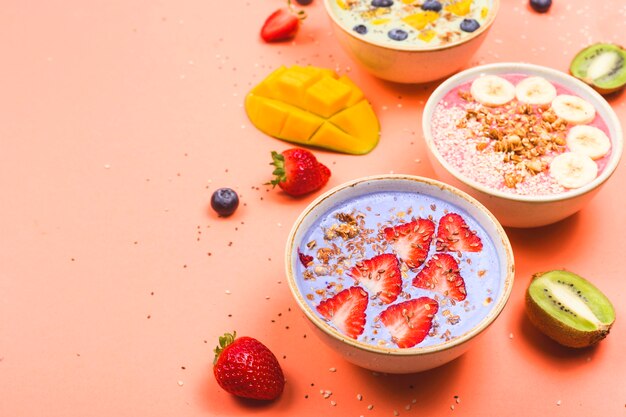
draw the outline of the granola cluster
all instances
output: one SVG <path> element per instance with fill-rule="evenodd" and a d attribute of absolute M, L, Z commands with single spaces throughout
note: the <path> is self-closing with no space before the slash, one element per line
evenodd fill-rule
<path fill-rule="evenodd" d="M 476 149 L 482 152 L 496 152 L 502 154 L 502 162 L 515 166 L 515 170 L 503 172 L 504 185 L 513 189 L 517 184 L 522 182 L 530 175 L 534 175 L 546 171 L 549 167 L 549 161 L 555 154 L 562 153 L 566 147 L 567 122 L 556 115 L 549 105 L 545 106 L 531 106 L 513 99 L 511 103 L 501 108 L 488 108 L 477 104 L 467 109 L 463 118 L 458 121 L 457 127 L 469 129 L 470 133 L 469 137 L 477 140 Z M 473 100 L 468 92 L 463 90 L 458 93 L 461 98 L 471 103 Z"/>

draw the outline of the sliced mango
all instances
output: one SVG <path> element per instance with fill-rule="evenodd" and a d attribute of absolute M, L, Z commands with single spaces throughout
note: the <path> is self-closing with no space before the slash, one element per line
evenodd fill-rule
<path fill-rule="evenodd" d="M 332 70 L 310 66 L 304 67 L 296 65 L 288 68 L 283 66 L 274 71 L 250 91 L 245 100 L 245 109 L 251 121 L 258 129 L 271 136 L 294 143 L 318 147 L 350 154 L 364 154 L 369 152 L 378 144 L 380 128 L 379 122 L 371 106 L 360 89 L 345 75 L 340 77 Z"/>
<path fill-rule="evenodd" d="M 419 33 L 418 38 L 424 41 L 425 42 L 429 42 L 435 37 L 437 33 L 436 31 L 431 29 L 426 29 L 428 30 L 424 30 Z"/>
<path fill-rule="evenodd" d="M 381 18 L 379 19 L 372 19 L 370 23 L 374 25 L 382 25 L 387 23 L 391 21 L 391 19 L 389 18 Z"/>
<path fill-rule="evenodd" d="M 401 20 L 418 30 L 424 29 L 428 24 L 433 22 L 437 20 L 439 16 L 439 13 L 434 11 L 424 11 L 408 15 Z"/>
<path fill-rule="evenodd" d="M 465 16 L 469 14 L 470 10 L 473 0 L 459 0 L 455 2 L 446 6 L 445 5 L 445 10 L 458 16 Z"/>

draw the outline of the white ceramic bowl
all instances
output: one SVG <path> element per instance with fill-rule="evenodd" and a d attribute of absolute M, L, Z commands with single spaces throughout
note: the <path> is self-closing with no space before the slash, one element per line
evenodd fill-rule
<path fill-rule="evenodd" d="M 480 203 L 466 194 L 448 185 L 435 180 L 415 176 L 397 175 L 381 175 L 357 179 L 339 186 L 318 197 L 303 212 L 296 221 L 289 235 L 286 247 L 286 271 L 290 288 L 298 305 L 323 341 L 347 360 L 364 368 L 387 373 L 412 373 L 434 368 L 455 359 L 466 351 L 499 315 L 507 302 L 513 285 L 514 273 L 514 262 L 512 250 L 506 234 L 494 216 Z M 383 347 L 347 337 L 322 319 L 307 300 L 298 282 L 303 268 L 300 264 L 298 250 L 306 244 L 307 234 L 318 220 L 325 218 L 332 209 L 343 203 L 375 192 L 402 192 L 415 194 L 415 207 L 420 205 L 420 196 L 432 196 L 440 201 L 442 206 L 449 203 L 474 221 L 485 231 L 485 235 L 493 244 L 494 255 L 489 262 L 494 262 L 492 277 L 493 291 L 486 289 L 486 283 L 479 280 L 472 284 L 489 294 L 490 302 L 486 307 L 481 294 L 476 316 L 467 317 L 467 328 L 458 329 L 458 333 L 448 342 L 433 335 L 434 342 L 423 347 L 399 348 L 390 343 Z M 415 275 L 410 271 L 404 282 Z M 470 292 L 468 286 L 468 301 Z"/>
<path fill-rule="evenodd" d="M 498 12 L 500 0 L 493 0 L 493 4 L 485 22 L 479 29 L 460 40 L 444 45 L 425 47 L 417 45 L 399 44 L 395 45 L 374 41 L 358 35 L 350 28 L 344 27 L 334 13 L 332 3 L 337 0 L 324 0 L 325 9 L 330 19 L 335 37 L 350 56 L 372 74 L 377 77 L 390 81 L 402 83 L 424 83 L 446 77 L 458 71 L 468 62 L 484 40 Z"/>
<path fill-rule="evenodd" d="M 423 113 L 422 126 L 429 159 L 438 178 L 468 193 L 485 205 L 504 226 L 523 228 L 543 226 L 559 221 L 581 210 L 599 190 L 614 172 L 622 155 L 623 145 L 623 138 L 621 125 L 614 111 L 604 98 L 586 84 L 567 74 L 547 67 L 521 63 L 497 63 L 472 68 L 461 72 L 444 81 L 432 94 L 427 102 Z M 517 195 L 492 189 L 462 175 L 448 162 L 443 158 L 433 142 L 433 134 L 430 123 L 436 106 L 451 89 L 479 77 L 484 74 L 523 74 L 531 76 L 540 76 L 564 87 L 594 105 L 598 114 L 604 119 L 608 128 L 612 146 L 611 154 L 605 167 L 595 180 L 580 188 L 571 189 L 564 193 L 540 196 L 528 195 Z"/>

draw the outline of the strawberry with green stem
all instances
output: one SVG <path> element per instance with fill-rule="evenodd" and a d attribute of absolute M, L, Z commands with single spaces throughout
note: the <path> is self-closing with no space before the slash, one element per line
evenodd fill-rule
<path fill-rule="evenodd" d="M 258 400 L 273 400 L 280 396 L 284 389 L 285 379 L 280 364 L 272 352 L 264 345 L 256 339 L 249 337 L 236 337 L 236 332 L 223 334 L 219 339 L 219 345 L 215 348 L 214 375 L 219 385 L 226 391 L 240 397 Z"/>
<path fill-rule="evenodd" d="M 273 161 L 269 164 L 275 167 L 273 174 L 276 177 L 270 182 L 273 186 L 277 185 L 287 193 L 293 196 L 299 196 L 307 194 L 317 190 L 324 186 L 328 181 L 331 175 L 330 171 L 326 166 L 319 162 L 311 152 L 305 149 L 299 148 L 291 148 L 279 153 L 272 151 L 272 157 Z"/>
<path fill-rule="evenodd" d="M 292 39 L 298 32 L 302 21 L 306 18 L 306 13 L 302 10 L 296 10 L 291 3 L 291 0 L 288 0 L 287 7 L 279 9 L 272 13 L 266 20 L 261 30 L 261 38 L 266 42 L 277 42 Z"/>

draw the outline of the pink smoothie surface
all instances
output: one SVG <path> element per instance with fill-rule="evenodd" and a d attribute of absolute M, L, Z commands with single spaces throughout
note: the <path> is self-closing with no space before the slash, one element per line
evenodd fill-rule
<path fill-rule="evenodd" d="M 522 195 L 546 195 L 563 193 L 570 190 L 558 184 L 546 169 L 534 175 L 527 175 L 523 182 L 519 183 L 513 188 L 507 186 L 503 179 L 504 173 L 515 172 L 514 163 L 503 162 L 504 152 L 497 152 L 490 148 L 478 150 L 477 145 L 485 140 L 484 136 L 479 136 L 474 132 L 481 127 L 476 123 L 467 122 L 467 127 L 459 127 L 459 122 L 465 118 L 467 110 L 487 109 L 491 112 L 500 112 L 519 103 L 516 99 L 504 106 L 491 108 L 483 106 L 476 102 L 464 100 L 463 93 L 469 94 L 472 80 L 451 89 L 436 106 L 431 119 L 431 130 L 434 144 L 441 155 L 461 176 L 501 192 Z M 610 138 L 608 127 L 602 117 L 596 112 L 595 119 L 587 124 L 601 130 Z M 529 76 L 523 74 L 498 75 L 515 85 Z M 598 175 L 604 169 L 611 155 L 611 151 L 595 161 L 598 166 Z M 558 94 L 576 95 L 575 93 L 561 85 L 551 81 Z M 544 160 L 549 163 L 555 156 L 565 151 L 564 147 L 559 151 L 550 151 L 543 156 Z M 535 115 L 544 110 L 538 106 L 531 106 Z M 575 125 L 567 125 L 567 131 Z"/>

